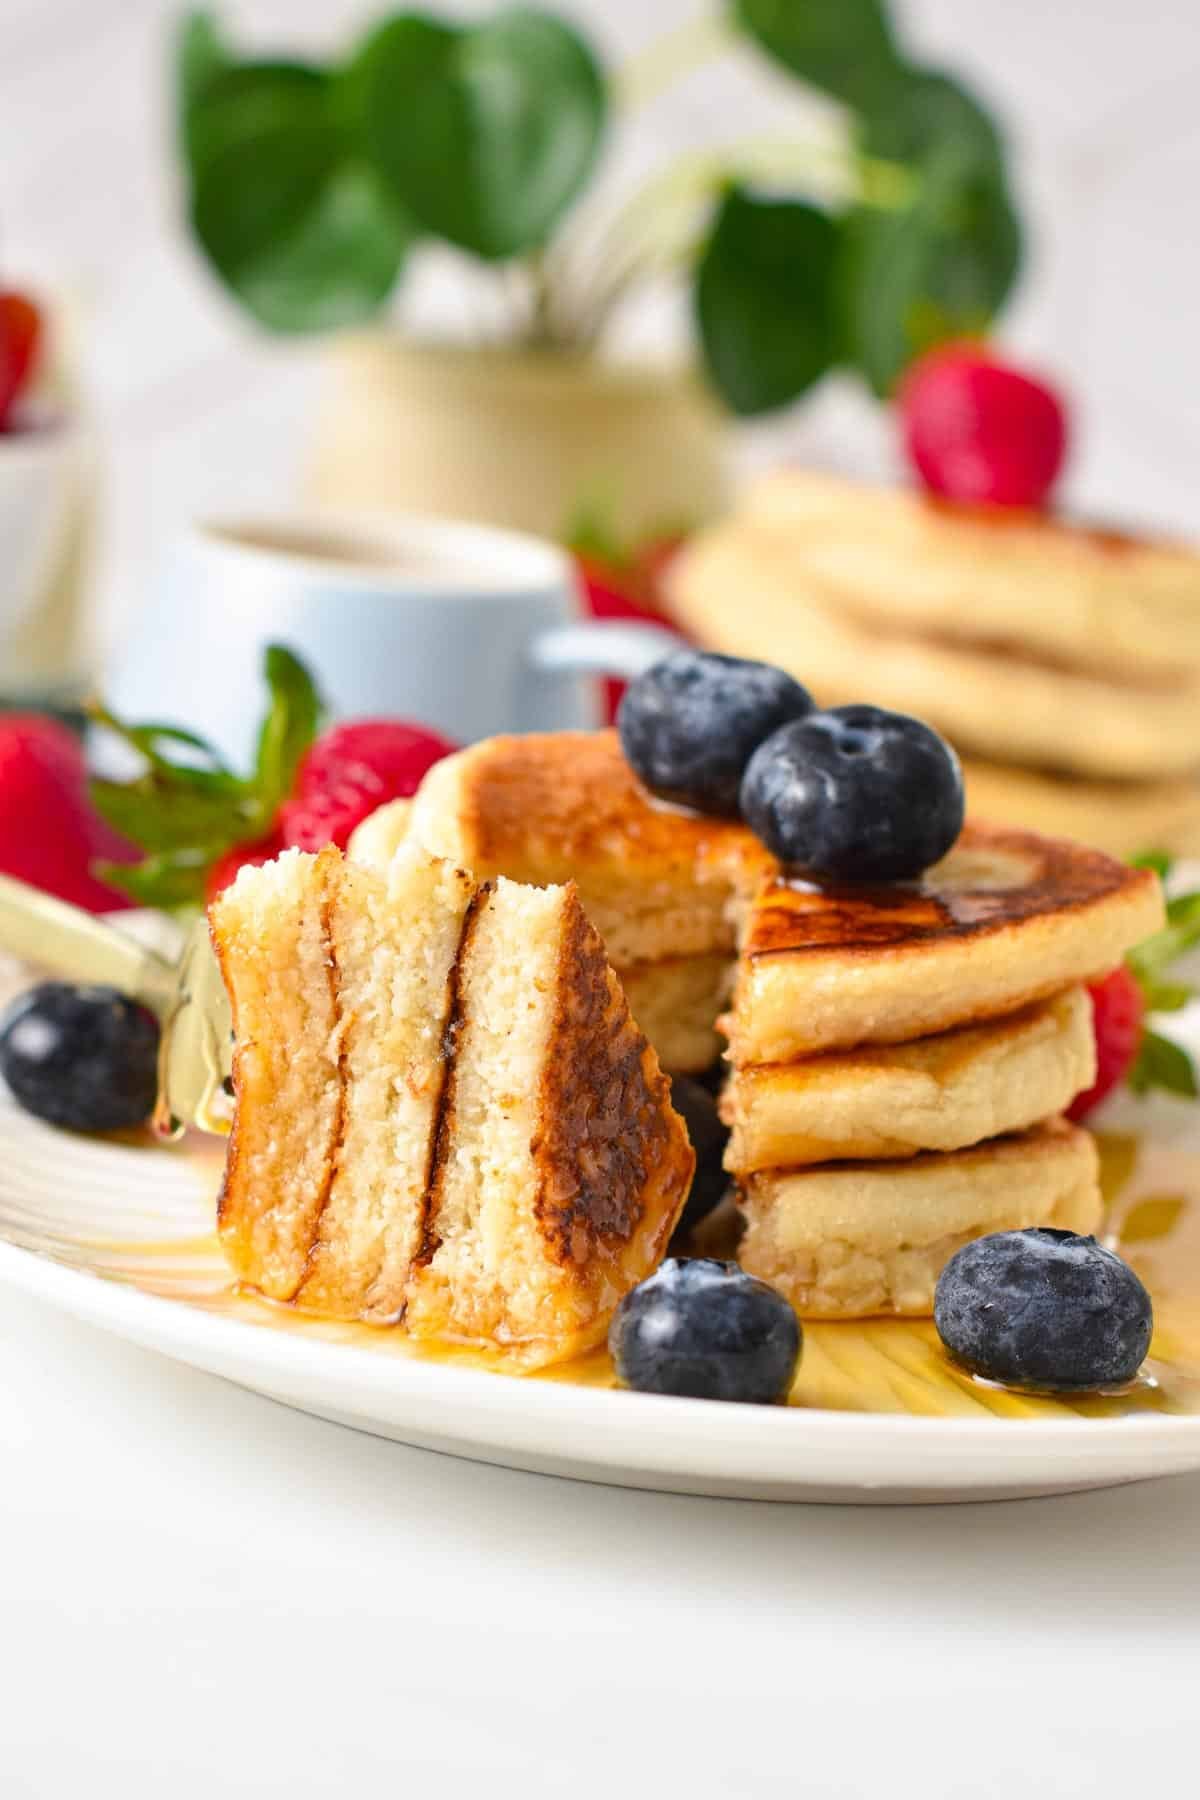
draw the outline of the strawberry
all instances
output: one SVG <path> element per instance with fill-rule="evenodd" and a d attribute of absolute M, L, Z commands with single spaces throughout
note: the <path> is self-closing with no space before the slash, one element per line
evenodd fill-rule
<path fill-rule="evenodd" d="M 1156 1087 L 1185 1098 L 1196 1098 L 1200 1090 L 1196 1072 L 1189 1054 L 1171 1039 L 1145 1026 L 1146 1014 L 1179 1011 L 1194 997 L 1191 987 L 1169 977 L 1173 963 L 1200 942 L 1200 892 L 1175 895 L 1167 903 L 1167 926 L 1132 952 L 1126 963 L 1088 989 L 1092 999 L 1097 1055 L 1097 1077 L 1093 1087 L 1076 1097 L 1067 1115 L 1076 1121 L 1086 1117 L 1124 1081 L 1139 1095 Z M 1154 855 L 1139 860 L 1166 878 L 1172 866 L 1166 857 Z"/>
<path fill-rule="evenodd" d="M 286 846 L 314 852 L 331 843 L 344 850 L 350 836 L 359 824 L 387 800 L 405 796 L 388 793 L 379 777 L 363 766 L 351 765 L 339 775 L 330 772 L 326 785 L 313 787 L 297 795 L 283 807 L 280 817 L 281 837 Z"/>
<path fill-rule="evenodd" d="M 260 840 L 235 845 L 221 855 L 208 871 L 205 882 L 205 900 L 210 903 L 227 886 L 231 884 L 243 867 L 259 867 L 277 857 L 284 847 L 282 835 L 277 831 Z"/>
<path fill-rule="evenodd" d="M 38 714 L 0 715 L 0 870 L 95 913 L 119 909 L 130 904 L 123 896 L 91 873 L 92 860 L 100 856 L 115 864 L 128 862 L 137 852 L 95 813 L 88 802 L 85 760 L 79 741 L 58 721 Z"/>
<path fill-rule="evenodd" d="M 356 777 L 374 776 L 387 799 L 408 797 L 415 793 L 429 767 L 459 747 L 431 729 L 389 719 L 365 719 L 341 724 L 324 733 L 310 748 L 300 766 L 296 792 L 302 798 L 344 781 L 352 770 Z"/>
<path fill-rule="evenodd" d="M 7 426 L 12 408 L 29 378 L 36 357 L 41 331 L 40 315 L 35 305 L 22 294 L 11 292 L 0 292 L 0 431 Z"/>
<path fill-rule="evenodd" d="M 1068 1117 L 1081 1120 L 1127 1079 L 1137 1060 L 1142 1042 L 1145 1005 L 1142 991 L 1131 969 L 1122 964 L 1101 981 L 1088 985 L 1093 1011 L 1093 1027 L 1096 1041 L 1097 1073 L 1093 1086 L 1076 1097 L 1068 1111 Z"/>
<path fill-rule="evenodd" d="M 925 354 L 908 369 L 899 389 L 898 404 L 906 451 L 925 485 L 935 494 L 956 502 L 1018 507 L 1041 507 L 1046 501 L 1065 459 L 1068 431 L 1065 407 L 1054 391 L 976 344 L 950 343 Z"/>
<path fill-rule="evenodd" d="M 280 824 L 284 844 L 314 852 L 331 843 L 344 850 L 355 827 L 384 802 L 414 795 L 428 769 L 458 747 L 433 730 L 399 721 L 375 719 L 348 722 L 332 729 L 314 742 L 300 766 L 295 795 L 282 809 Z"/>

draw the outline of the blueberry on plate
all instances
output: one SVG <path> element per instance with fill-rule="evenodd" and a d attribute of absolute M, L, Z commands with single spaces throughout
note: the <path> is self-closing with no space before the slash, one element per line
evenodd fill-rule
<path fill-rule="evenodd" d="M 753 753 L 741 787 L 741 810 L 752 830 L 781 861 L 819 877 L 850 882 L 883 882 L 916 878 L 948 852 L 958 837 L 964 821 L 964 789 L 957 755 L 935 731 L 915 718 L 867 705 L 852 705 L 815 713 L 781 728 Z"/>
<path fill-rule="evenodd" d="M 1152 1305 L 1145 1287 L 1129 1265 L 1090 1236 L 1044 1227 L 988 1235 L 967 1244 L 949 1260 L 936 1286 L 934 1318 L 941 1339 L 954 1358 L 980 1377 L 1022 1388 L 1049 1391 L 1080 1391 L 1123 1384 L 1134 1378 L 1148 1351 L 1153 1325 Z"/>
<path fill-rule="evenodd" d="M 719 1117 L 717 1102 L 712 1093 L 699 1082 L 687 1076 L 673 1075 L 671 1079 L 671 1097 L 673 1106 L 683 1119 L 696 1156 L 696 1167 L 691 1188 L 677 1227 L 680 1232 L 689 1232 L 716 1207 L 729 1187 L 729 1177 L 722 1164 L 730 1132 Z"/>
<path fill-rule="evenodd" d="M 669 1259 L 621 1301 L 610 1329 L 609 1347 L 622 1383 L 643 1392 L 765 1404 L 785 1399 L 801 1353 L 801 1329 L 794 1310 L 777 1291 L 733 1264 L 707 1259 Z"/>
<path fill-rule="evenodd" d="M 687 649 L 669 656 L 630 683 L 619 707 L 617 726 L 626 758 L 647 789 L 660 797 L 716 816 L 737 817 L 741 780 L 750 757 L 760 744 L 787 722 L 800 719 L 813 710 L 813 699 L 795 679 L 771 665 Z"/>
<path fill-rule="evenodd" d="M 51 1124 L 82 1132 L 101 1132 L 138 1126 L 148 1120 L 156 1101 L 159 1028 L 152 1014 L 112 988 L 49 982 L 37 986 L 14 1001 L 0 1021 L 0 1072 L 22 1108 Z"/>

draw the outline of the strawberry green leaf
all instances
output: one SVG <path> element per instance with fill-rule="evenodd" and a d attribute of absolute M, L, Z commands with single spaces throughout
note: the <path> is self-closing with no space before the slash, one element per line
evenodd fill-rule
<path fill-rule="evenodd" d="M 130 781 L 93 780 L 90 793 L 97 811 L 111 826 L 147 853 L 142 863 L 117 867 L 105 864 L 102 878 L 143 905 L 167 908 L 203 902 L 208 871 L 232 848 L 267 837 L 293 787 L 299 765 L 319 729 L 321 708 L 315 685 L 303 664 L 284 647 L 272 646 L 266 651 L 264 672 L 271 699 L 259 736 L 255 767 L 247 778 L 235 774 L 204 738 L 166 723 L 126 724 L 99 706 L 91 715 L 141 756 L 142 770 Z"/>
<path fill-rule="evenodd" d="M 1194 990 L 1185 984 L 1146 978 L 1140 984 L 1148 1010 L 1154 1012 L 1176 1012 L 1182 1010 L 1194 996 Z"/>
<path fill-rule="evenodd" d="M 150 771 L 136 780 L 124 783 L 97 779 L 91 783 L 91 801 L 104 820 L 125 838 L 152 854 L 228 840 L 229 832 L 252 829 L 240 798 L 195 791 L 185 784 L 176 785 L 156 771 Z"/>
<path fill-rule="evenodd" d="M 1185 1098 L 1195 1099 L 1200 1092 L 1196 1071 L 1191 1058 L 1182 1047 L 1149 1030 L 1144 1036 L 1138 1059 L 1129 1077 L 1129 1084 L 1135 1093 L 1144 1094 L 1154 1088 Z"/>
<path fill-rule="evenodd" d="M 301 760 L 318 733 L 323 708 L 314 682 L 305 665 L 284 646 L 272 645 L 266 649 L 264 671 L 270 694 L 270 705 L 260 731 L 256 759 L 255 783 L 260 823 L 264 831 L 270 828 L 281 805 L 291 794 Z"/>
<path fill-rule="evenodd" d="M 137 865 L 121 865 L 104 862 L 96 864 L 96 873 L 101 880 L 126 894 L 140 905 L 166 910 L 197 903 L 203 898 L 205 873 L 209 863 L 207 852 L 202 849 L 178 851 L 149 856 Z"/>

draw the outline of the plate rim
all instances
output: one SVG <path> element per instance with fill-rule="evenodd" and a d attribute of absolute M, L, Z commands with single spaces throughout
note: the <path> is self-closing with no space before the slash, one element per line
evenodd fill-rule
<path fill-rule="evenodd" d="M 1200 1440 L 1200 1415 L 1144 1412 L 1120 1418 L 1019 1419 L 924 1416 L 814 1407 L 756 1406 L 678 1396 L 660 1396 L 452 1365 L 418 1357 L 384 1357 L 364 1346 L 325 1341 L 214 1313 L 185 1299 L 147 1293 L 133 1285 L 0 1238 L 0 1279 L 51 1302 L 74 1317 L 166 1355 L 173 1354 L 164 1339 L 178 1346 L 197 1339 L 236 1354 L 241 1346 L 253 1346 L 252 1362 L 284 1374 L 302 1373 L 314 1364 L 337 1369 L 373 1391 L 386 1387 L 394 1397 L 437 1391 L 478 1402 L 500 1387 L 510 1399 L 519 1392 L 548 1419 L 569 1418 L 577 1426 L 627 1417 L 632 1402 L 647 1424 L 691 1430 L 705 1421 L 720 1422 L 723 1439 L 736 1435 L 743 1449 L 769 1437 L 773 1447 L 788 1443 L 787 1432 L 839 1444 L 864 1437 L 895 1440 L 907 1449 L 927 1444 L 944 1450 L 949 1440 L 969 1439 L 978 1451 L 1039 1447 L 1039 1453 L 1091 1449 L 1101 1441 L 1114 1448 L 1157 1441 L 1172 1448 Z M 141 1318 L 154 1328 L 150 1340 L 134 1328 Z"/>

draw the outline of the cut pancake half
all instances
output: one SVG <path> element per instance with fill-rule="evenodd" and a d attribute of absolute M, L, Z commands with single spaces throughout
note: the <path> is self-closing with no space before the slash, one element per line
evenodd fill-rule
<path fill-rule="evenodd" d="M 455 867 L 405 844 L 383 874 L 349 865 L 332 849 L 314 858 L 293 851 L 261 869 L 246 869 L 212 906 L 212 932 L 234 1009 L 237 1110 L 219 1216 L 223 1245 L 238 1276 L 268 1295 L 328 1316 L 406 1323 L 415 1334 L 525 1350 L 527 1361 L 548 1361 L 601 1340 L 618 1299 L 657 1264 L 686 1197 L 695 1160 L 654 1053 L 631 1020 L 624 997 L 573 889 L 480 885 Z"/>
<path fill-rule="evenodd" d="M 1068 843 L 968 822 L 955 848 L 916 885 L 827 889 L 779 874 L 764 884 L 747 912 L 733 1006 L 725 1024 L 738 1065 L 786 1062 L 827 1050 L 869 1043 L 901 1043 L 1007 1014 L 1068 987 L 1103 976 L 1164 922 L 1162 898 L 1157 876 Z"/>
<path fill-rule="evenodd" d="M 330 1185 L 342 1118 L 342 1086 L 336 1035 L 338 1015 L 329 944 L 329 910 L 342 859 L 333 850 L 314 857 L 293 850 L 259 870 L 244 870 L 214 903 L 211 916 L 213 941 L 232 1006 L 235 1033 L 234 1080 L 238 1101 L 217 1218 L 224 1251 L 236 1275 L 275 1300 L 291 1300 L 302 1282 Z"/>
<path fill-rule="evenodd" d="M 928 1151 L 954 1151 L 1004 1134 L 1022 1131 L 1064 1108 L 1095 1079 L 1096 1058 L 1091 1003 L 1085 991 L 1078 987 L 1004 1019 L 898 1045 L 870 1047 L 791 1063 L 741 1068 L 723 1096 L 722 1111 L 733 1128 L 725 1165 L 739 1177 L 766 1169 L 837 1160 L 897 1159 Z"/>
<path fill-rule="evenodd" d="M 437 1145 L 424 1245 L 411 1279 L 405 1323 L 414 1335 L 519 1345 L 549 1341 L 581 1349 L 600 1340 L 619 1296 L 657 1265 L 688 1190 L 695 1161 L 654 1052 L 636 1025 L 573 887 L 536 889 L 500 880 L 471 919 L 459 970 L 452 1023 L 453 1055 Z"/>
<path fill-rule="evenodd" d="M 847 1318 L 896 1313 L 920 1316 L 931 1313 L 937 1278 L 950 1256 L 968 1240 L 992 1232 L 1046 1225 L 1087 1234 L 1098 1229 L 1102 1213 L 1096 1148 L 1088 1134 L 1059 1120 L 1034 1130 L 947 1155 L 928 1155 L 897 1163 L 836 1164 L 761 1173 L 744 1182 L 739 1202 L 748 1225 L 737 1252 L 742 1266 L 778 1288 L 805 1317 Z"/>
<path fill-rule="evenodd" d="M 344 864 L 338 870 L 328 911 L 329 937 L 338 1008 L 337 1049 L 343 1089 L 340 1128 L 329 1191 L 296 1300 L 311 1310 L 390 1322 L 401 1315 L 409 1269 L 421 1242 L 433 1139 L 441 1109 L 445 1067 L 444 1040 L 451 1005 L 453 978 L 465 919 L 478 889 L 474 881 L 448 864 L 405 849 L 393 862 L 385 879 Z"/>

